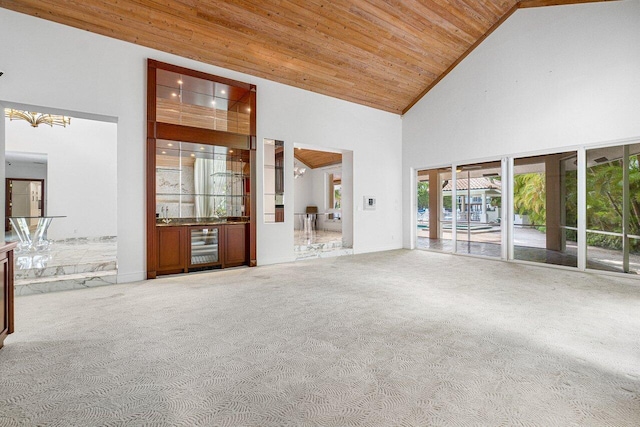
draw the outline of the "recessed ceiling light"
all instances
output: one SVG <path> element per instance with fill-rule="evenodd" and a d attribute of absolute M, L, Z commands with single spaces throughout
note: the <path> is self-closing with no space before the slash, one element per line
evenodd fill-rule
<path fill-rule="evenodd" d="M 229 153 L 233 153 L 234 151 L 233 150 L 229 150 Z"/>
<path fill-rule="evenodd" d="M 171 96 L 175 97 L 178 95 L 176 93 L 172 93 Z"/>
<path fill-rule="evenodd" d="M 250 112 L 251 110 L 251 108 L 247 108 L 247 112 Z"/>
<path fill-rule="evenodd" d="M 224 94 L 227 92 L 225 90 L 221 90 L 221 93 Z"/>
<path fill-rule="evenodd" d="M 171 143 L 166 144 L 170 147 L 171 147 L 174 145 Z"/>
<path fill-rule="evenodd" d="M 163 151 L 160 153 L 165 154 L 166 154 L 166 151 Z"/>
<path fill-rule="evenodd" d="M 182 86 L 183 82 L 182 80 L 178 80 L 177 82 L 180 86 L 181 84 Z"/>
<path fill-rule="evenodd" d="M 192 152 L 191 157 L 195 157 L 195 153 L 194 155 Z"/>
<path fill-rule="evenodd" d="M 216 103 L 215 99 L 214 101 L 213 99 L 212 104 L 215 105 Z"/>
<path fill-rule="evenodd" d="M 204 147 L 200 147 L 200 150 L 204 150 L 205 148 Z"/>

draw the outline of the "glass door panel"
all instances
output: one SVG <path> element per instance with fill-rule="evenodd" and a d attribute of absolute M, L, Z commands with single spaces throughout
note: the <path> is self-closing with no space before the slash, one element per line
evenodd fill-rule
<path fill-rule="evenodd" d="M 590 150 L 586 151 L 587 162 L 586 172 L 587 214 L 586 220 L 587 226 L 587 267 L 591 269 L 624 272 L 623 262 L 623 218 L 624 206 L 623 199 L 624 185 L 623 168 L 624 158 L 624 146 L 617 146 Z"/>
<path fill-rule="evenodd" d="M 213 227 L 211 228 L 192 228 L 190 237 L 191 265 L 201 265 L 219 263 L 219 248 L 218 244 L 219 238 L 219 227 Z"/>
<path fill-rule="evenodd" d="M 629 252 L 628 257 L 628 272 L 634 274 L 640 274 L 640 144 L 634 144 L 629 146 L 628 155 L 629 155 L 628 168 L 628 214 L 629 221 L 627 231 L 627 240 Z"/>
<path fill-rule="evenodd" d="M 628 273 L 635 274 L 640 274 L 640 236 L 635 236 L 633 237 L 629 237 L 629 264 Z"/>
<path fill-rule="evenodd" d="M 430 169 L 417 172 L 417 214 L 416 247 L 420 249 L 428 249 L 451 252 L 453 248 L 451 239 L 452 205 L 451 191 L 444 188 L 450 186 L 451 178 L 451 169 Z"/>
<path fill-rule="evenodd" d="M 456 252 L 461 253 L 501 258 L 502 223 L 501 219 L 502 199 L 501 161 L 482 163 L 459 166 L 457 171 L 456 188 L 457 241 Z"/>
<path fill-rule="evenodd" d="M 565 152 L 538 156 L 514 159 L 513 195 L 514 229 L 513 236 L 514 258 L 527 261 L 577 267 L 577 152 Z"/>
<path fill-rule="evenodd" d="M 587 150 L 586 180 L 587 194 L 587 268 L 606 271 L 613 271 L 637 274 L 640 261 L 640 169 L 638 157 L 640 150 L 640 144 L 609 147 Z"/>

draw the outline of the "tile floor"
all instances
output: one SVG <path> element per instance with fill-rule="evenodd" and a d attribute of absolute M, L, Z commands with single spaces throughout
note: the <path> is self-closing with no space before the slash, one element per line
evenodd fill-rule
<path fill-rule="evenodd" d="M 567 242 L 567 246 L 564 252 L 550 250 L 546 249 L 545 234 L 530 228 L 515 229 L 514 242 L 514 259 L 518 260 L 573 267 L 577 267 L 577 246 L 575 242 Z M 501 246 L 500 241 L 501 233 L 494 230 L 490 232 L 472 234 L 471 241 L 461 240 L 466 238 L 465 234 L 458 234 L 456 253 L 469 254 L 497 258 L 501 258 Z M 622 272 L 622 252 L 589 246 L 587 250 L 588 257 L 587 262 L 587 268 L 601 271 Z M 417 233 L 416 248 L 447 252 L 453 252 L 454 244 L 449 233 L 443 233 L 443 239 L 429 239 L 426 230 L 420 228 Z M 640 256 L 636 254 L 630 254 L 630 274 L 640 274 Z"/>
<path fill-rule="evenodd" d="M 23 295 L 96 286 L 115 283 L 117 270 L 117 240 L 114 236 L 91 239 L 70 239 L 52 242 L 48 250 L 44 251 L 24 252 L 15 252 L 14 271 L 16 295 Z"/>
<path fill-rule="evenodd" d="M 311 232 L 306 232 L 302 230 L 294 230 L 294 249 L 297 260 L 313 258 L 320 258 L 354 254 L 352 248 L 344 247 L 342 240 L 342 232 L 332 231 L 315 230 Z"/>

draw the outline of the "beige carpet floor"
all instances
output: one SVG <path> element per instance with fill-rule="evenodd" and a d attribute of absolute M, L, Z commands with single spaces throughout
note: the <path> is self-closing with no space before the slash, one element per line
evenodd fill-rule
<path fill-rule="evenodd" d="M 175 277 L 137 283 L 16 298 L 16 333 L 9 337 L 0 353 L 0 425 L 83 426 L 157 425 L 204 426 L 636 426 L 640 425 L 640 281 L 621 277 L 610 277 L 435 253 L 403 250 Z"/>

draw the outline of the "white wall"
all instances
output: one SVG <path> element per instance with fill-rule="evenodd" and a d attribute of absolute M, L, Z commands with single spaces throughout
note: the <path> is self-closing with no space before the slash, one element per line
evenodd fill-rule
<path fill-rule="evenodd" d="M 379 194 L 378 211 L 362 213 L 359 204 L 354 207 L 354 253 L 401 247 L 402 224 L 399 205 L 402 188 L 401 177 L 402 122 L 399 116 L 346 102 L 291 87 L 108 38 L 6 10 L 0 10 L 0 67 L 5 73 L 0 79 L 0 104 L 12 105 L 16 103 L 49 107 L 75 114 L 87 113 L 117 119 L 118 200 L 117 205 L 119 282 L 137 280 L 145 277 L 145 173 L 146 57 L 250 83 L 257 84 L 258 139 L 271 138 L 286 141 L 285 165 L 290 171 L 293 164 L 293 146 L 295 142 L 333 148 L 353 150 L 354 164 L 353 176 L 355 196 L 361 198 L 363 194 Z M 293 260 L 293 203 L 286 204 L 285 223 L 264 224 L 262 220 L 262 185 L 258 181 L 258 264 Z M 285 181 L 287 200 L 293 197 L 293 174 L 287 174 Z M 46 40 L 54 49 L 42 49 L 42 40 Z M 262 177 L 262 168 L 258 167 L 257 176 Z M 261 147 L 256 155 L 262 161 Z"/>
<path fill-rule="evenodd" d="M 412 168 L 425 168 L 532 152 L 630 138 L 640 137 L 640 28 L 640 0 L 522 9 L 518 10 L 403 117 L 403 240 L 405 248 L 410 246 L 411 220 L 416 215 L 411 206 L 415 191 L 411 183 Z"/>
<path fill-rule="evenodd" d="M 11 161 L 10 164 L 6 162 L 6 178 L 42 179 L 45 179 L 45 186 L 48 185 L 47 181 L 47 165 L 43 164 L 26 161 Z M 46 187 L 44 191 L 47 191 Z"/>
<path fill-rule="evenodd" d="M 285 160 L 288 170 L 293 170 L 293 145 L 311 146 L 319 150 L 353 150 L 353 191 L 357 198 L 368 192 L 382 192 L 389 201 L 397 200 L 397 205 L 390 203 L 381 204 L 376 213 L 363 212 L 360 205 L 353 206 L 353 253 L 360 253 L 401 247 L 401 150 L 401 120 L 399 116 L 357 105 L 283 85 L 262 81 L 258 86 L 258 132 L 260 142 L 263 137 L 279 139 L 285 142 Z M 258 224 L 258 250 L 259 264 L 293 260 L 294 204 L 285 203 L 285 223 Z M 294 178 L 292 174 L 285 174 L 286 199 L 291 200 Z M 262 153 L 258 151 L 258 163 L 262 162 Z M 261 182 L 258 182 L 258 193 L 262 192 Z M 262 209 L 259 199 L 258 212 Z"/>
<path fill-rule="evenodd" d="M 84 237 L 117 236 L 117 181 L 116 142 L 117 124 L 72 118 L 69 127 L 51 127 L 44 125 L 34 128 L 24 121 L 5 119 L 6 151 L 18 151 L 26 153 L 47 153 L 47 175 L 45 179 L 46 214 L 50 216 L 62 215 L 66 217 L 54 219 L 49 227 L 48 238 L 55 240 Z M 12 174 L 13 167 L 7 167 L 7 177 L 19 177 Z"/>
<path fill-rule="evenodd" d="M 294 213 L 304 213 L 307 205 L 308 206 L 314 203 L 311 201 L 315 198 L 314 189 L 315 174 L 313 173 L 313 169 L 296 160 L 294 164 L 306 169 L 305 174 L 294 179 L 293 183 L 294 187 L 294 197 L 293 201 L 294 205 Z"/>

